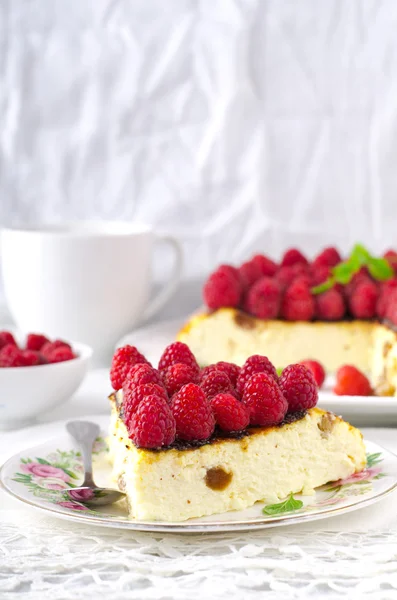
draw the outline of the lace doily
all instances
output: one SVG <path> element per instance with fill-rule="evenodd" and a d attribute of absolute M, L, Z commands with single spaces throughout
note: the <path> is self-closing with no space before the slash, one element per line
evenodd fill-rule
<path fill-rule="evenodd" d="M 286 535 L 279 531 L 249 533 L 249 543 L 246 534 L 207 535 L 189 536 L 136 534 L 120 531 L 71 527 L 67 524 L 45 527 L 41 525 L 24 527 L 10 523 L 2 526 L 0 537 L 0 597 L 6 599 L 28 598 L 32 600 L 71 600 L 97 598 L 117 600 L 184 599 L 196 597 L 205 598 L 258 598 L 258 592 L 266 592 L 266 599 L 339 597 L 358 598 L 397 598 L 397 538 L 395 532 L 381 533 L 315 533 L 302 530 Z"/>

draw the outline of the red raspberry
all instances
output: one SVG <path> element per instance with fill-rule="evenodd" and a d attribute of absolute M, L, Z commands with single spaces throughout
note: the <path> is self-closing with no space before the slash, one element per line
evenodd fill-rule
<path fill-rule="evenodd" d="M 7 345 L 13 344 L 11 345 L 17 346 L 17 344 L 13 335 L 13 334 L 7 331 L 0 331 L 0 349 Z"/>
<path fill-rule="evenodd" d="M 265 276 L 272 277 L 274 276 L 278 269 L 278 265 L 273 261 L 269 258 L 264 255 L 258 254 L 251 259 L 251 262 L 256 264 L 260 272 L 261 276 Z"/>
<path fill-rule="evenodd" d="M 371 281 L 358 283 L 349 299 L 349 309 L 353 317 L 360 319 L 371 319 L 376 315 L 376 311 L 378 296 L 378 289 L 376 284 Z"/>
<path fill-rule="evenodd" d="M 389 321 L 393 324 L 397 326 L 397 291 L 392 291 L 386 307 L 385 319 Z"/>
<path fill-rule="evenodd" d="M 181 363 L 177 363 L 169 366 L 164 372 L 163 379 L 165 387 L 170 397 L 188 383 L 199 383 L 199 375 L 196 370 L 185 364 Z"/>
<path fill-rule="evenodd" d="M 129 345 L 117 349 L 113 356 L 110 374 L 110 378 L 113 389 L 117 390 L 121 388 L 126 377 L 133 366 L 139 363 L 148 363 L 147 359 L 138 351 L 136 347 Z"/>
<path fill-rule="evenodd" d="M 174 395 L 171 402 L 171 409 L 176 422 L 176 432 L 178 437 L 183 440 L 191 441 L 208 439 L 213 433 L 215 425 L 215 418 L 209 402 L 206 398 L 203 390 L 197 385 L 191 383 L 182 387 L 181 390 Z"/>
<path fill-rule="evenodd" d="M 39 364 L 40 364 L 40 357 L 39 353 L 33 350 L 27 350 L 23 351 L 23 360 L 24 366 L 35 366 Z"/>
<path fill-rule="evenodd" d="M 240 280 L 244 290 L 249 288 L 262 276 L 261 267 L 257 260 L 251 259 L 240 266 L 239 270 Z"/>
<path fill-rule="evenodd" d="M 246 361 L 242 367 L 236 383 L 236 391 L 242 396 L 247 382 L 255 373 L 263 372 L 269 375 L 277 382 L 278 378 L 277 372 L 275 367 L 267 357 L 259 355 L 251 355 Z"/>
<path fill-rule="evenodd" d="M 329 267 L 325 266 L 316 266 L 316 267 L 312 265 L 311 271 L 312 285 L 316 286 L 326 281 L 331 275 L 331 271 Z"/>
<path fill-rule="evenodd" d="M 363 283 L 372 283 L 373 281 L 369 275 L 368 271 L 366 267 L 362 267 L 357 273 L 355 273 L 349 283 L 344 286 L 345 296 L 349 297 L 353 294 L 358 284 Z"/>
<path fill-rule="evenodd" d="M 217 370 L 213 370 L 205 376 L 203 378 L 200 385 L 206 396 L 208 400 L 209 399 L 216 395 L 220 393 L 232 391 L 232 385 L 230 380 L 228 376 L 225 372 Z"/>
<path fill-rule="evenodd" d="M 324 369 L 322 365 L 318 361 L 310 359 L 306 359 L 308 360 L 301 361 L 300 364 L 306 367 L 311 372 L 318 387 L 321 388 L 324 382 L 326 374 Z"/>
<path fill-rule="evenodd" d="M 258 426 L 269 426 L 278 424 L 283 420 L 286 414 L 288 406 L 287 402 L 280 390 L 280 389 L 273 377 L 263 372 L 259 372 L 252 376 L 247 383 L 244 389 L 243 401 L 247 407 L 250 413 L 250 424 Z"/>
<path fill-rule="evenodd" d="M 312 266 L 315 268 L 322 266 L 323 267 L 333 267 L 343 261 L 338 251 L 335 247 L 327 247 L 313 260 Z"/>
<path fill-rule="evenodd" d="M 131 367 L 125 379 L 131 380 L 131 385 L 138 385 L 150 383 L 154 383 L 163 386 L 163 381 L 161 376 L 159 372 L 147 363 L 138 363 L 132 367 Z"/>
<path fill-rule="evenodd" d="M 52 342 L 46 342 L 42 347 L 40 351 L 41 356 L 45 359 L 46 362 L 52 362 L 51 357 L 54 351 L 59 348 L 65 348 L 72 351 L 70 344 L 62 340 L 56 340 Z"/>
<path fill-rule="evenodd" d="M 44 345 L 50 343 L 49 339 L 45 336 L 41 334 L 30 333 L 27 337 L 26 344 L 26 349 L 29 350 L 36 351 L 40 351 Z"/>
<path fill-rule="evenodd" d="M 316 317 L 321 320 L 331 321 L 340 320 L 343 318 L 346 312 L 346 308 L 343 295 L 337 289 L 333 288 L 315 296 L 316 310 Z"/>
<path fill-rule="evenodd" d="M 311 294 L 309 285 L 305 281 L 297 280 L 290 285 L 286 291 L 283 299 L 281 312 L 283 317 L 287 320 L 292 321 L 309 321 L 315 316 L 315 301 Z"/>
<path fill-rule="evenodd" d="M 164 399 L 154 395 L 149 395 L 144 398 L 137 409 L 135 413 L 131 414 L 126 422 L 126 426 L 130 437 L 136 446 L 146 448 L 158 448 L 171 445 L 175 440 L 176 427 L 175 420 L 168 404 Z"/>
<path fill-rule="evenodd" d="M 306 257 L 298 250 L 294 248 L 287 250 L 283 256 L 281 263 L 281 267 L 287 266 L 291 266 L 300 263 L 308 266 L 308 261 Z"/>
<path fill-rule="evenodd" d="M 262 277 L 249 289 L 246 302 L 246 310 L 258 318 L 267 319 L 273 319 L 278 317 L 281 301 L 281 288 L 277 281 L 269 277 Z"/>
<path fill-rule="evenodd" d="M 200 369 L 194 356 L 189 347 L 185 343 L 177 341 L 173 343 L 166 347 L 161 357 L 159 362 L 158 369 L 161 371 L 167 368 L 173 364 L 181 363 L 185 364 L 189 366 L 198 373 Z"/>
<path fill-rule="evenodd" d="M 384 319 L 386 316 L 389 302 L 395 294 L 395 290 L 397 289 L 397 278 L 392 278 L 380 284 L 380 288 L 378 300 L 377 299 L 376 313 L 379 319 Z"/>
<path fill-rule="evenodd" d="M 225 268 L 220 267 L 216 271 L 212 273 L 204 284 L 203 293 L 204 303 L 211 309 L 216 309 L 224 307 L 236 307 L 239 305 L 241 296 L 241 284 L 231 267 Z"/>
<path fill-rule="evenodd" d="M 294 272 L 293 268 L 289 266 L 285 266 L 280 268 L 276 274 L 275 278 L 279 284 L 282 290 L 284 290 L 293 282 L 296 277 L 296 273 Z"/>
<path fill-rule="evenodd" d="M 59 346 L 46 356 L 49 363 L 54 363 L 65 362 L 76 358 L 76 356 L 70 348 L 66 346 Z"/>
<path fill-rule="evenodd" d="M 15 344 L 11 343 L 2 347 L 0 351 L 0 367 L 6 368 L 11 367 L 19 367 L 24 366 L 24 360 L 23 351 L 18 348 Z"/>
<path fill-rule="evenodd" d="M 368 379 L 362 372 L 352 365 L 346 365 L 339 368 L 336 374 L 336 384 L 333 391 L 338 395 L 361 396 L 370 396 L 374 394 Z"/>
<path fill-rule="evenodd" d="M 231 431 L 240 431 L 245 429 L 248 425 L 250 420 L 249 411 L 245 404 L 236 399 L 235 397 L 227 393 L 221 393 L 213 397 L 210 402 L 215 418 L 216 422 L 222 430 L 230 432 Z"/>
<path fill-rule="evenodd" d="M 123 386 L 123 398 L 122 407 L 124 418 L 128 420 L 131 414 L 135 412 L 144 398 L 148 396 L 155 395 L 163 399 L 168 402 L 169 401 L 167 393 L 164 387 L 154 383 L 150 383 L 138 385 L 134 385 L 131 379 L 125 379 Z"/>
<path fill-rule="evenodd" d="M 393 250 L 388 250 L 388 251 L 384 253 L 383 257 L 388 261 L 390 265 L 393 269 L 396 275 L 397 273 L 397 252 Z"/>
<path fill-rule="evenodd" d="M 224 361 L 220 361 L 216 363 L 203 368 L 200 373 L 200 381 L 202 381 L 205 376 L 211 372 L 215 370 L 224 372 L 228 376 L 233 387 L 236 387 L 237 379 L 240 373 L 241 369 L 238 365 L 228 362 Z"/>
<path fill-rule="evenodd" d="M 288 366 L 283 370 L 279 380 L 280 388 L 288 403 L 288 412 L 293 412 L 301 410 L 306 410 L 316 406 L 318 399 L 318 388 L 315 380 L 310 370 L 301 364 L 293 364 Z"/>

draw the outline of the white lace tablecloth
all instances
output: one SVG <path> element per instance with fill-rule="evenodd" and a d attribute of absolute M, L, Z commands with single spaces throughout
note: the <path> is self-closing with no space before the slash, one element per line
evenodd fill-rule
<path fill-rule="evenodd" d="M 216 535 L 155 535 L 84 526 L 59 520 L 29 509 L 0 491 L 0 599 L 51 600 L 103 599 L 122 600 L 209 598 L 247 599 L 263 597 L 267 600 L 305 598 L 366 598 L 397 599 L 397 493 L 393 494 L 373 506 L 345 515 L 313 523 L 266 530 L 260 532 Z M 48 424 L 14 432 L 0 433 L 0 461 L 24 446 L 29 447 L 52 437 L 59 426 L 54 420 L 106 412 L 107 406 L 103 391 L 108 383 L 106 371 L 95 371 L 90 373 L 80 393 L 70 402 L 46 417 Z M 397 452 L 397 429 L 364 429 L 367 438 Z"/>

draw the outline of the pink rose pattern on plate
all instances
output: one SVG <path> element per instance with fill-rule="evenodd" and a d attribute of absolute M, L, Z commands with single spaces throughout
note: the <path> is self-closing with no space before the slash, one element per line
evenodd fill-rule
<path fill-rule="evenodd" d="M 32 494 L 67 510 L 91 512 L 98 516 L 97 512 L 90 509 L 82 503 L 93 496 L 93 492 L 89 489 L 83 490 L 74 490 L 82 480 L 83 468 L 80 453 L 74 450 L 65 452 L 59 450 L 50 454 L 45 458 L 29 458 L 21 459 L 20 467 L 13 480 L 26 486 Z M 107 452 L 107 444 L 103 438 L 98 438 L 95 443 L 92 454 L 100 454 Z"/>
<path fill-rule="evenodd" d="M 77 490 L 72 489 L 80 486 L 83 471 L 80 453 L 74 450 L 66 452 L 59 450 L 50 454 L 45 458 L 32 458 L 21 459 L 20 472 L 15 473 L 13 480 L 27 486 L 31 493 L 68 511 L 87 511 L 98 516 L 109 518 L 111 515 L 90 509 L 82 503 L 93 496 L 93 492 L 89 489 Z M 372 481 L 384 476 L 379 465 L 382 461 L 381 453 L 367 454 L 367 464 L 366 469 L 343 480 L 332 482 L 320 490 L 329 494 L 325 499 L 322 495 L 316 502 L 295 509 L 300 512 L 309 512 L 321 507 L 332 506 L 349 497 L 360 495 L 371 491 Z M 107 446 L 104 438 L 98 438 L 95 450 L 98 455 L 107 451 Z M 277 516 L 276 512 L 271 516 Z"/>

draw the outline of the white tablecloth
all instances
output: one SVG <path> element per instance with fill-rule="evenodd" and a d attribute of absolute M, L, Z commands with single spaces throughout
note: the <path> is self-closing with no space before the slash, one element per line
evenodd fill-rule
<path fill-rule="evenodd" d="M 130 599 L 185 599 L 190 597 L 235 599 L 257 597 L 266 590 L 266 600 L 285 598 L 397 598 L 397 493 L 393 494 L 373 506 L 342 516 L 316 522 L 311 525 L 277 528 L 254 533 L 185 536 L 141 534 L 84 526 L 59 520 L 29 509 L 0 490 L 0 599 L 58 600 L 102 598 L 115 600 Z M 2 461 L 24 446 L 29 447 L 52 437 L 59 427 L 59 419 L 107 412 L 108 375 L 106 370 L 91 371 L 76 397 L 46 416 L 47 423 L 15 432 L 0 433 L 0 457 Z M 363 429 L 365 436 L 397 453 L 397 429 Z"/>

